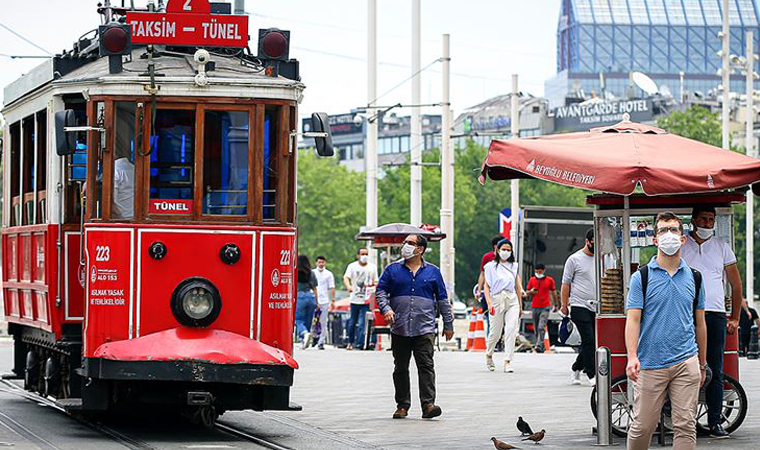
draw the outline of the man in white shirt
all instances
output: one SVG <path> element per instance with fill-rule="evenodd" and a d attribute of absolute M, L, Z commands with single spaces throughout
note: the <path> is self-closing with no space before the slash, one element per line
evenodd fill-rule
<path fill-rule="evenodd" d="M 712 372 L 712 380 L 705 386 L 706 402 L 708 409 L 708 424 L 710 435 L 716 438 L 728 437 L 728 433 L 721 427 L 723 402 L 723 362 L 726 333 L 732 334 L 737 330 L 743 301 L 742 283 L 737 264 L 737 259 L 729 244 L 713 235 L 716 213 L 714 207 L 698 206 L 692 210 L 692 229 L 682 249 L 682 258 L 692 268 L 701 272 L 705 289 L 705 319 L 707 327 L 707 362 Z M 724 286 L 724 275 L 731 286 L 732 307 L 731 318 L 727 319 Z"/>
<path fill-rule="evenodd" d="M 113 187 L 113 218 L 120 220 L 131 220 L 134 216 L 134 166 L 128 157 L 122 157 L 114 160 Z"/>
<path fill-rule="evenodd" d="M 354 348 L 362 349 L 364 344 L 365 322 L 366 312 L 369 311 L 369 297 L 378 281 L 378 276 L 377 267 L 368 261 L 368 249 L 363 247 L 358 249 L 357 254 L 357 260 L 348 265 L 343 278 L 344 285 L 350 294 L 350 317 L 348 327 L 348 341 L 347 350 L 351 350 Z"/>
<path fill-rule="evenodd" d="M 334 306 L 335 298 L 335 282 L 333 273 L 326 268 L 326 257 L 319 255 L 316 259 L 317 268 L 313 270 L 318 282 L 317 293 L 318 293 L 317 302 L 317 306 L 320 311 L 321 332 L 318 341 L 318 348 L 324 351 L 324 344 L 327 333 L 327 329 L 328 313 L 331 306 Z"/>

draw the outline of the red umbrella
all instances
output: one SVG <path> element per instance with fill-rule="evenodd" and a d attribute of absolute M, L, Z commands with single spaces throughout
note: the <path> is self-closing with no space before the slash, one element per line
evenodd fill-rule
<path fill-rule="evenodd" d="M 647 195 L 679 194 L 705 192 L 748 186 L 760 180 L 760 160 L 672 134 L 658 128 L 626 121 L 611 126 L 596 128 L 586 132 L 492 141 L 482 168 L 481 183 L 488 177 L 495 180 L 521 178 L 534 178 L 580 188 L 622 195 L 632 194 L 638 184 Z"/>

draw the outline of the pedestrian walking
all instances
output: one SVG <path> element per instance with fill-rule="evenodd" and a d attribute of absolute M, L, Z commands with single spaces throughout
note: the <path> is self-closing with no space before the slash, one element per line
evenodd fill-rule
<path fill-rule="evenodd" d="M 592 228 L 586 232 L 585 246 L 571 255 L 567 260 L 564 267 L 561 290 L 561 313 L 570 317 L 578 330 L 581 337 L 581 349 L 572 367 L 571 384 L 581 384 L 581 372 L 585 372 L 588 378 L 590 387 L 595 385 L 595 339 L 596 293 L 596 275 L 594 265 L 594 233 Z"/>
<path fill-rule="evenodd" d="M 480 300 L 480 308 L 482 309 L 486 327 L 486 335 L 490 334 L 490 318 L 488 304 L 486 300 L 484 291 L 485 275 L 484 268 L 486 264 L 494 260 L 497 252 L 497 245 L 504 237 L 500 235 L 496 235 L 490 241 L 492 249 L 487 252 L 481 257 L 480 270 L 477 286 L 475 292 L 475 298 Z"/>
<path fill-rule="evenodd" d="M 318 338 L 317 344 L 319 349 L 323 351 L 326 336 L 329 310 L 335 304 L 335 281 L 333 273 L 326 268 L 327 261 L 325 257 L 320 255 L 316 259 L 317 268 L 313 271 L 318 283 L 317 290 L 317 307 L 319 310 L 319 320 L 321 324 L 321 332 Z"/>
<path fill-rule="evenodd" d="M 634 420 L 628 432 L 627 445 L 628 450 L 648 449 L 666 397 L 670 398 L 674 450 L 690 450 L 696 448 L 696 413 L 700 387 L 706 376 L 706 360 L 705 285 L 699 272 L 689 267 L 681 257 L 681 247 L 686 240 L 680 218 L 671 212 L 659 213 L 655 221 L 655 243 L 658 248 L 657 256 L 631 277 L 626 307 L 625 338 L 628 358 L 626 372 L 628 378 L 634 382 Z"/>
<path fill-rule="evenodd" d="M 757 326 L 756 331 L 760 338 L 760 317 L 755 309 L 756 308 L 749 307 L 746 301 L 744 301 L 741 313 L 739 329 L 739 356 L 745 356 L 748 354 L 749 344 L 751 338 L 752 328 L 753 324 Z"/>
<path fill-rule="evenodd" d="M 364 341 L 366 314 L 369 310 L 369 295 L 371 295 L 371 291 L 377 284 L 378 279 L 377 268 L 374 264 L 368 261 L 368 250 L 364 247 L 360 247 L 357 252 L 357 260 L 349 264 L 346 269 L 343 279 L 344 285 L 350 294 L 350 315 L 348 327 L 348 341 L 347 350 L 351 350 L 354 348 L 363 349 Z"/>
<path fill-rule="evenodd" d="M 552 277 L 545 274 L 545 265 L 540 262 L 535 265 L 534 274 L 529 280 L 527 286 L 527 293 L 531 298 L 532 321 L 535 330 L 536 338 L 535 346 L 538 353 L 542 353 L 548 349 L 544 349 L 544 337 L 548 321 L 550 310 L 553 307 L 556 312 L 559 302 L 555 282 Z"/>
<path fill-rule="evenodd" d="M 486 353 L 486 365 L 489 371 L 495 370 L 493 355 L 496 344 L 504 330 L 504 363 L 503 370 L 510 373 L 514 371 L 511 361 L 514 354 L 515 342 L 522 310 L 522 288 L 512 244 L 509 239 L 501 239 L 497 245 L 497 251 L 496 258 L 485 266 L 485 280 L 484 289 L 489 311 L 493 321 L 487 340 Z"/>
<path fill-rule="evenodd" d="M 391 324 L 391 344 L 394 361 L 393 381 L 397 408 L 392 417 L 397 420 L 406 417 L 411 404 L 409 369 L 410 358 L 413 354 L 416 363 L 419 380 L 419 393 L 423 418 L 432 418 L 441 415 L 442 409 L 435 404 L 436 392 L 434 362 L 433 358 L 436 330 L 436 317 L 439 313 L 443 320 L 443 335 L 448 342 L 453 336 L 453 314 L 441 273 L 438 267 L 425 261 L 423 257 L 428 242 L 422 235 L 410 235 L 405 238 L 401 253 L 403 260 L 388 265 L 378 283 L 376 296 L 378 306 L 386 321 Z"/>
<path fill-rule="evenodd" d="M 295 320 L 296 324 L 297 337 L 301 340 L 301 344 L 303 349 L 307 348 L 311 339 L 311 326 L 315 315 L 317 291 L 318 282 L 311 268 L 309 258 L 305 255 L 299 255 L 297 262 L 297 297 L 296 316 Z"/>
<path fill-rule="evenodd" d="M 723 378 L 723 363 L 726 337 L 726 333 L 733 334 L 738 327 L 743 298 L 741 277 L 738 269 L 736 256 L 728 243 L 714 235 L 716 212 L 714 208 L 709 206 L 700 206 L 692 209 L 691 230 L 682 251 L 682 257 L 689 266 L 703 273 L 706 297 L 705 318 L 707 326 L 707 361 L 712 373 L 712 378 L 705 388 L 705 398 L 707 406 L 707 419 L 710 436 L 717 438 L 726 438 L 729 434 L 722 428 L 723 394 L 724 385 Z M 727 317 L 725 301 L 724 277 L 731 286 L 732 311 L 730 320 Z"/>

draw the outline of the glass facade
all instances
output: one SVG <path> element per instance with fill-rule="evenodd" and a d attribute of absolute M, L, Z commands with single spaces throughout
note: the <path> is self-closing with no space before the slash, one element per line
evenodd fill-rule
<path fill-rule="evenodd" d="M 557 75 L 547 82 L 545 94 L 554 108 L 567 94 L 580 88 L 588 93 L 601 90 L 599 74 L 605 74 L 607 81 L 606 91 L 618 97 L 626 96 L 630 88 L 626 73 L 633 71 L 644 72 L 656 81 L 658 86 L 665 85 L 677 97 L 681 86 L 679 73 L 684 72 L 684 90 L 705 93 L 716 88 L 720 81 L 717 73 L 722 61 L 716 54 L 721 48 L 721 40 L 717 37 L 722 25 L 722 0 L 563 0 L 557 35 Z M 755 46 L 757 50 L 760 31 L 758 27 L 758 6 L 754 0 L 729 0 L 730 53 L 740 55 L 745 53 L 746 31 L 755 32 Z M 741 76 L 737 75 L 731 86 L 731 90 L 743 91 Z"/>

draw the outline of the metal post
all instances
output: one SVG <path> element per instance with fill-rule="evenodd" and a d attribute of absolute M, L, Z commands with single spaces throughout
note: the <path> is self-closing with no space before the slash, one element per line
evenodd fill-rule
<path fill-rule="evenodd" d="M 680 82 L 680 98 L 679 103 L 683 103 L 685 100 L 684 81 L 685 75 L 686 74 L 682 71 L 679 72 Z"/>
<path fill-rule="evenodd" d="M 373 119 L 366 121 L 365 169 L 366 177 L 366 229 L 370 230 L 378 227 L 377 210 L 377 170 L 378 166 L 377 157 L 378 118 Z M 377 95 L 377 0 L 368 0 L 368 67 L 368 86 L 367 93 L 368 97 L 367 112 L 367 117 L 372 118 L 376 113 L 375 103 Z M 368 260 L 377 265 L 377 250 L 368 245 Z"/>
<path fill-rule="evenodd" d="M 613 445 L 612 438 L 611 413 L 611 384 L 610 375 L 611 357 L 609 348 L 605 347 L 599 347 L 596 352 L 596 372 L 597 434 L 597 446 L 608 446 Z"/>
<path fill-rule="evenodd" d="M 513 179 L 510 186 L 511 196 L 511 226 L 510 239 L 513 244 L 513 251 L 518 244 L 519 208 L 520 208 L 519 197 L 519 180 Z M 511 111 L 511 134 L 512 138 L 519 138 L 519 109 L 518 86 L 518 75 L 513 73 L 512 78 Z M 518 273 L 521 272 L 521 267 L 518 267 Z"/>
<path fill-rule="evenodd" d="M 753 103 L 754 91 L 754 65 L 753 32 L 749 30 L 746 34 L 746 123 L 746 135 L 745 140 L 746 156 L 755 157 L 754 144 L 754 107 Z M 751 190 L 747 193 L 746 216 L 746 285 L 745 296 L 752 306 L 754 299 L 754 218 L 754 195 Z"/>
<path fill-rule="evenodd" d="M 411 114 L 410 139 L 411 152 L 410 181 L 410 225 L 417 226 L 422 225 L 422 207 L 421 203 L 422 187 L 422 147 L 421 143 L 422 133 L 420 110 L 419 106 L 413 106 Z M 412 0 L 412 105 L 419 105 L 421 101 L 421 83 L 419 74 L 421 62 L 421 0 Z"/>
<path fill-rule="evenodd" d="M 442 125 L 441 152 L 441 199 L 440 222 L 442 231 L 447 237 L 440 242 L 440 259 L 443 278 L 450 298 L 453 298 L 454 276 L 454 191 L 455 177 L 453 148 L 451 144 L 451 132 L 450 89 L 450 69 L 449 34 L 443 34 L 442 69 L 442 99 L 441 103 Z"/>
<path fill-rule="evenodd" d="M 722 147 L 729 150 L 729 120 L 730 106 L 729 102 L 730 84 L 730 76 L 729 55 L 730 51 L 729 16 L 729 0 L 722 0 L 723 7 L 722 46 L 721 54 L 722 60 L 722 67 L 721 72 L 723 89 L 722 94 Z"/>

